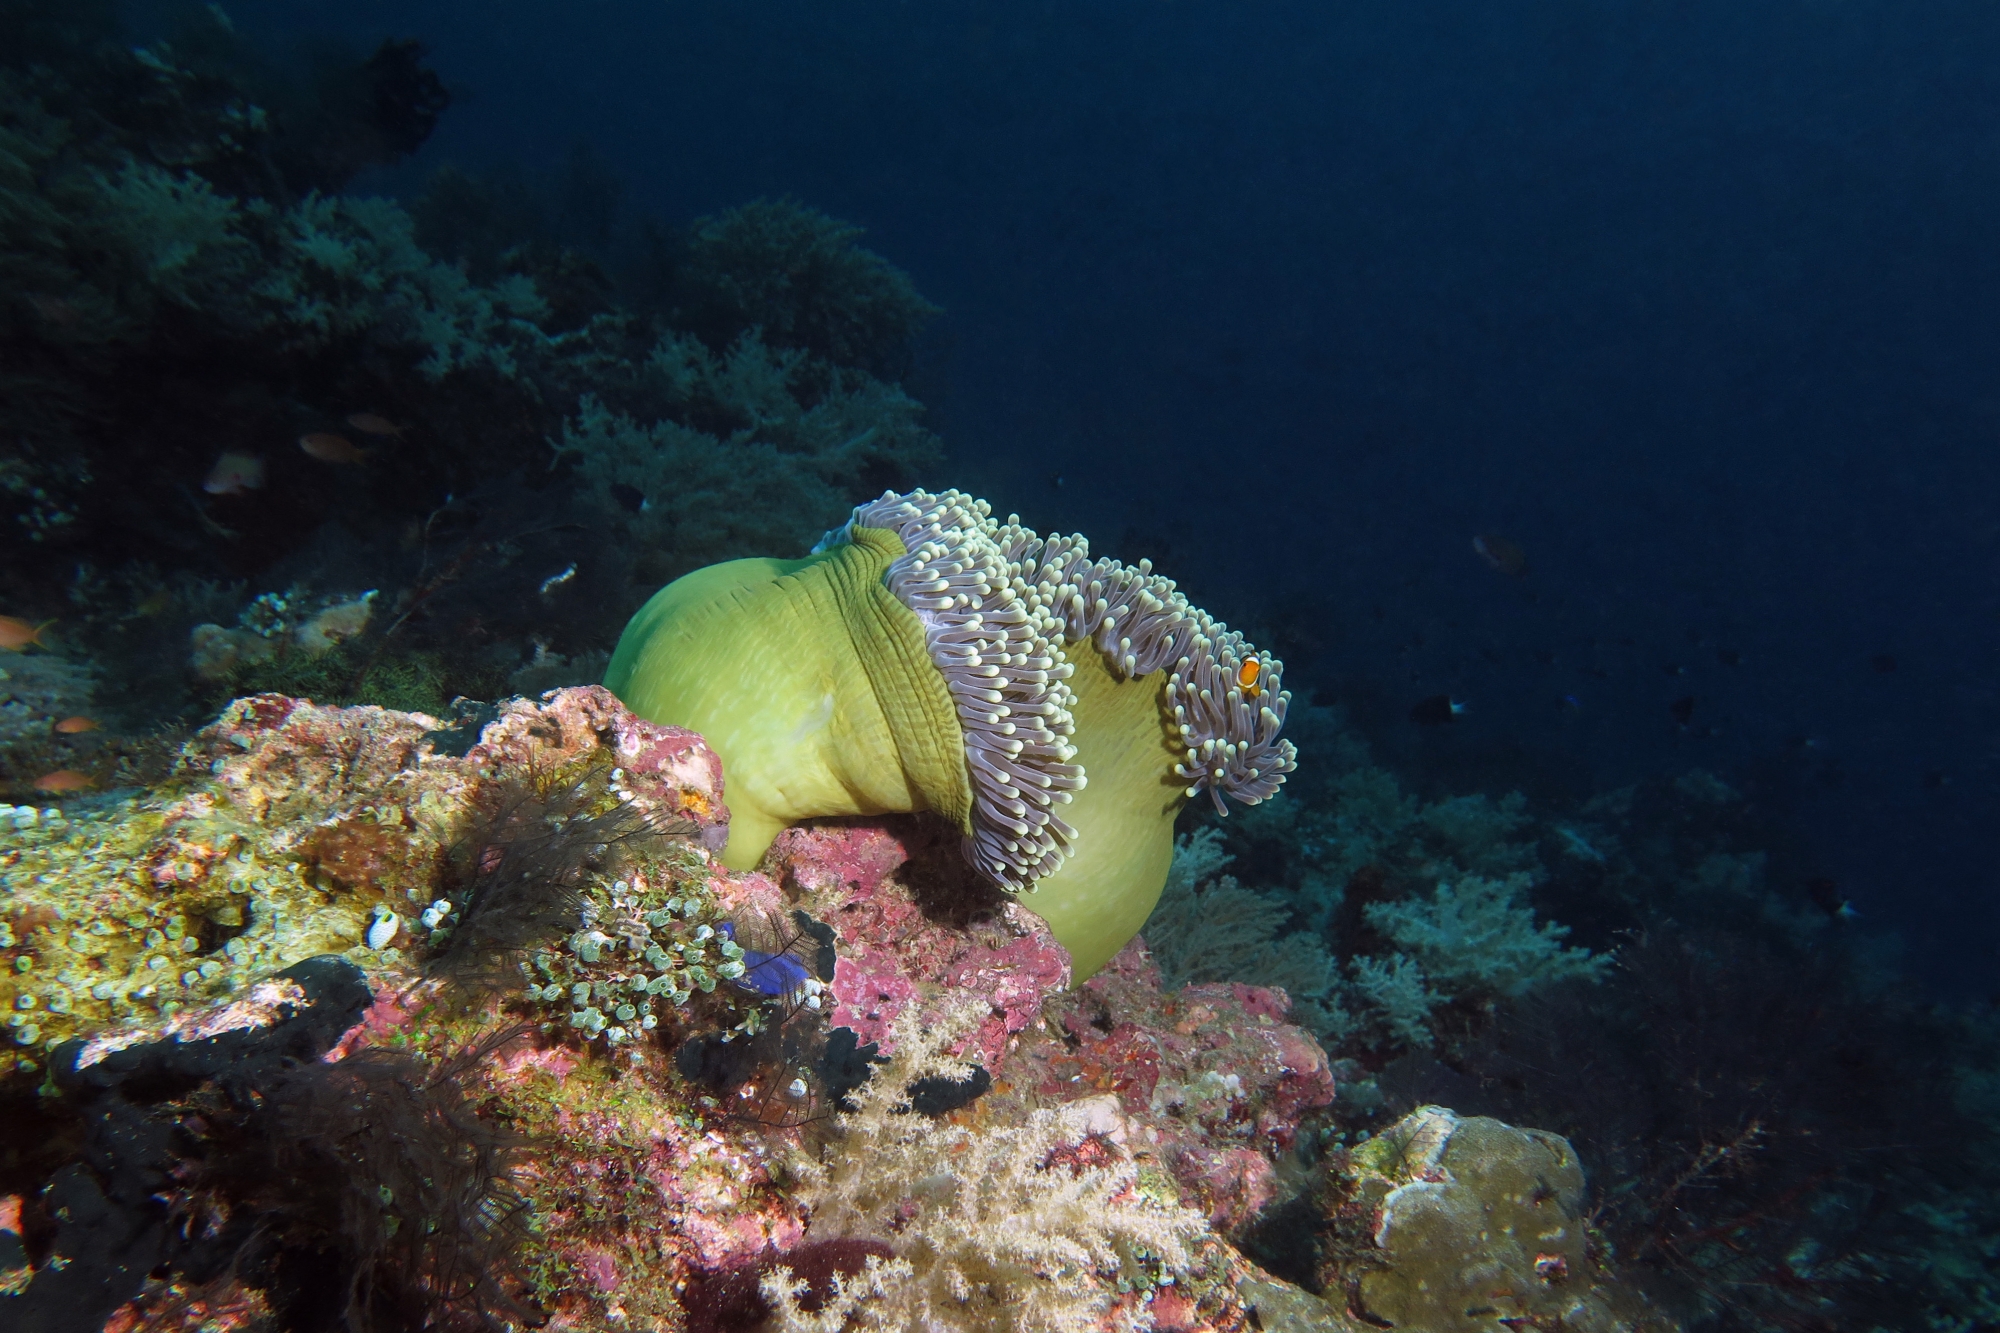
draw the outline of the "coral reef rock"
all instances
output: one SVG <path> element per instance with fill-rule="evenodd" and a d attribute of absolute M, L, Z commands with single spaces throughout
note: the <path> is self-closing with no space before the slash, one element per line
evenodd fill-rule
<path fill-rule="evenodd" d="M 1667 1329 L 1605 1275 L 1586 1240 L 1576 1157 L 1561 1139 L 1430 1108 L 1341 1158 L 1319 1197 L 1297 1197 L 1335 1090 L 1333 1068 L 1282 990 L 1227 982 L 1168 989 L 1140 939 L 1082 985 L 1032 901 L 997 893 L 964 865 L 954 830 L 917 817 L 825 821 L 786 829 L 755 871 L 721 867 L 729 820 L 719 759 L 695 733 L 645 722 L 594 685 L 461 710 L 457 719 L 264 695 L 238 699 L 185 747 L 180 772 L 159 790 L 78 797 L 0 825 L 0 996 L 13 1020 L 9 1085 L 95 1086 L 126 1066 L 246 1041 L 301 1009 L 300 967 L 346 969 L 370 996 L 266 1084 L 248 1066 L 218 1093 L 161 1085 L 144 1115 L 168 1147 L 145 1170 L 169 1177 L 187 1151 L 207 1193 L 173 1195 L 249 1235 L 268 1206 L 252 1186 L 265 1122 L 240 1109 L 228 1134 L 216 1128 L 216 1095 L 247 1108 L 366 1083 L 417 1120 L 482 1137 L 492 1161 L 465 1197 L 533 1224 L 477 1238 L 488 1299 L 562 1329 L 815 1328 L 847 1309 L 866 1327 L 1031 1328 L 1040 1322 L 1169 1330 L 1497 1329 L 1545 1319 L 1576 1329 Z M 167 1328 L 179 1309 L 256 1310 L 284 1296 L 251 1264 L 212 1282 L 191 1251 L 149 1279 L 121 1277 L 119 1328 Z M 1361 1265 L 1321 1264 L 1326 1300 L 1257 1269 L 1233 1245 L 1276 1206 L 1325 1209 Z M 429 1301 L 428 1258 L 370 1244 L 339 1260 Z M 0 1203 L 36 1217 L 89 1167 L 50 1161 L 40 1186 Z M 159 1229 L 149 1191 L 128 1200 L 134 1224 Z M 56 1118 L 88 1110 L 68 1092 L 47 1107 Z M 39 1268 L 9 1281 L 45 1298 Z M 345 1208 L 337 1180 L 315 1207 Z"/>
<path fill-rule="evenodd" d="M 1142 941 L 1135 941 L 1085 985 L 1052 1004 L 1063 1038 L 1028 1051 L 1021 1074 L 1040 1096 L 1114 1094 L 1192 1203 L 1204 1209 L 1215 1227 L 1231 1235 L 1278 1197 L 1275 1164 L 1295 1144 L 1302 1118 L 1334 1101 L 1334 1081 L 1326 1055 L 1309 1034 L 1286 1022 L 1290 1002 L 1283 991 L 1230 983 L 1165 990 Z"/>
<path fill-rule="evenodd" d="M 1336 1236 L 1346 1243 L 1330 1246 L 1319 1277 L 1326 1292 L 1345 1292 L 1350 1311 L 1378 1327 L 1420 1328 L 1434 1333 L 1496 1333 L 1525 1327 L 1570 1329 L 1585 1333 L 1666 1333 L 1677 1326 L 1613 1277 L 1599 1261 L 1586 1223 L 1583 1168 L 1568 1141 L 1556 1135 L 1431 1106 L 1420 1108 L 1351 1152 L 1343 1169 L 1329 1179 Z"/>
<path fill-rule="evenodd" d="M 727 829 L 719 763 L 697 736 L 635 719 L 601 688 L 583 687 L 554 692 L 543 701 L 510 700 L 462 757 L 436 753 L 437 718 L 370 707 L 332 708 L 273 694 L 238 699 L 185 747 L 178 779 L 159 791 L 85 797 L 31 819 L 13 818 L 0 827 L 0 996 L 9 1021 L 12 1048 L 0 1053 L 0 1072 L 37 1069 L 40 1053 L 70 1038 L 117 1033 L 154 1040 L 188 1007 L 232 1002 L 263 978 L 317 954 L 343 954 L 372 974 L 403 968 L 414 938 L 407 928 L 385 939 L 380 922 L 414 917 L 434 899 L 444 860 L 468 828 L 479 800 L 513 778 L 595 764 L 606 771 L 623 799 L 640 813 L 683 821 L 717 846 Z"/>

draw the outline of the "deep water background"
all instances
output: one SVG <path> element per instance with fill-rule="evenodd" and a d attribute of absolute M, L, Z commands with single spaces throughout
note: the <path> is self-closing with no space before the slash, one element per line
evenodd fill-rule
<path fill-rule="evenodd" d="M 1698 764 L 1741 786 L 1768 822 L 1779 887 L 1830 876 L 1875 929 L 1899 934 L 1917 971 L 1960 993 L 1984 993 L 2000 959 L 1993 853 L 2000 464 L 2000 10 L 1973 3 L 1414 3 L 1333 6 L 1318 0 L 862 3 L 669 0 L 262 0 L 226 6 L 239 27 L 277 45 L 334 33 L 365 49 L 385 34 L 422 39 L 459 100 L 418 160 L 359 186 L 409 195 L 443 162 L 540 181 L 573 242 L 606 246 L 644 214 L 676 223 L 760 196 L 788 195 L 869 228 L 869 242 L 944 307 L 910 383 L 952 451 L 948 476 L 1041 529 L 1082 530 L 1120 556 L 1152 555 L 1206 606 L 1287 652 L 1291 685 L 1347 706 L 1386 763 L 1437 792 L 1519 788 L 1555 801 Z M 1520 542 L 1531 569 L 1518 581 L 1486 567 L 1470 548 L 1478 532 Z M 1410 704 L 1445 691 L 1469 705 L 1456 726 L 1417 728 Z"/>

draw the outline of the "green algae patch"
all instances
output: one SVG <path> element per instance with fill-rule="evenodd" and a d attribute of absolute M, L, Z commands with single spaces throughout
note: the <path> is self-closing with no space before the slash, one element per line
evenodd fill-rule
<path fill-rule="evenodd" d="M 37 1071 L 51 1048 L 67 1040 L 144 1027 L 237 994 L 254 981 L 314 954 L 349 952 L 364 941 L 371 905 L 324 878 L 296 847 L 273 846 L 258 825 L 235 818 L 198 788 L 188 795 L 131 797 L 25 821 L 17 809 L 0 814 L 0 1004 L 7 1012 L 9 1041 L 0 1052 L 0 1073 Z"/>

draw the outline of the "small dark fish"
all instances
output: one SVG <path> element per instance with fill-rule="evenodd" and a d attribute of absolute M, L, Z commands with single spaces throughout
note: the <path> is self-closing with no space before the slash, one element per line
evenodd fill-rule
<path fill-rule="evenodd" d="M 1673 701 L 1669 706 L 1669 711 L 1680 726 L 1685 727 L 1690 724 L 1695 708 L 1696 700 L 1694 696 L 1688 695 Z"/>
<path fill-rule="evenodd" d="M 646 497 L 640 490 L 627 484 L 615 482 L 610 485 L 609 490 L 612 497 L 620 506 L 629 512 L 640 513 L 646 508 Z"/>
<path fill-rule="evenodd" d="M 401 438 L 405 428 L 381 415 L 370 412 L 357 412 L 346 417 L 346 423 L 358 430 L 370 435 Z"/>
<path fill-rule="evenodd" d="M 243 495 L 264 485 L 265 477 L 265 463 L 257 456 L 231 451 L 220 455 L 205 480 L 203 489 L 210 494 L 230 496 Z"/>
<path fill-rule="evenodd" d="M 1409 714 L 1410 720 L 1420 725 L 1431 726 L 1449 724 L 1465 713 L 1466 705 L 1462 702 L 1454 700 L 1450 695 L 1440 694 L 1423 699 L 1412 707 Z"/>
<path fill-rule="evenodd" d="M 63 297 L 44 294 L 30 294 L 27 298 L 29 302 L 43 317 L 59 327 L 74 328 L 82 322 L 82 312 L 73 302 Z"/>
<path fill-rule="evenodd" d="M 1726 648 L 1718 648 L 1716 654 L 1718 661 L 1723 665 L 1730 667 L 1736 667 L 1740 665 L 1742 660 L 1742 654 L 1738 650 Z"/>
<path fill-rule="evenodd" d="M 357 465 L 365 462 L 369 455 L 343 436 L 327 432 L 312 432 L 301 436 L 298 443 L 301 450 L 311 457 L 323 462 L 340 465 Z"/>
<path fill-rule="evenodd" d="M 1814 905 L 1833 919 L 1841 921 L 1851 920 L 1859 915 L 1848 898 L 1840 893 L 1838 883 L 1830 877 L 1817 877 L 1807 881 L 1805 886 L 1807 894 Z"/>
<path fill-rule="evenodd" d="M 908 1085 L 911 1109 L 927 1117 L 935 1119 L 971 1103 L 990 1089 L 993 1081 L 989 1072 L 982 1065 L 972 1064 L 972 1074 L 962 1080 L 934 1076 L 918 1079 Z"/>
<path fill-rule="evenodd" d="M 1896 657 L 1892 654 L 1885 653 L 1876 655 L 1871 658 L 1871 666 L 1875 672 L 1883 674 L 1891 673 L 1897 670 L 1898 663 Z"/>
<path fill-rule="evenodd" d="M 1933 790 L 1941 789 L 1949 784 L 1950 780 L 1949 776 L 1942 770 L 1930 770 L 1925 773 L 1923 780 L 1923 785 L 1926 789 Z"/>
<path fill-rule="evenodd" d="M 425 733 L 418 739 L 431 742 L 433 754 L 462 759 L 482 737 L 485 726 L 500 715 L 495 705 L 461 697 L 453 702 L 449 715 L 442 719 L 438 730 Z"/>
<path fill-rule="evenodd" d="M 830 984 L 835 978 L 837 960 L 836 945 L 837 933 L 831 925 L 818 921 L 802 909 L 794 909 L 790 916 L 804 936 L 814 940 L 812 955 L 813 969 L 819 981 Z"/>
<path fill-rule="evenodd" d="M 1066 483 L 1065 477 L 1061 474 L 1053 474 L 1050 479 L 1050 484 L 1052 489 L 1062 489 Z"/>
<path fill-rule="evenodd" d="M 1524 576 L 1528 571 L 1528 559 L 1522 547 L 1511 540 L 1495 534 L 1484 534 L 1473 537 L 1471 548 L 1495 570 L 1514 577 Z"/>

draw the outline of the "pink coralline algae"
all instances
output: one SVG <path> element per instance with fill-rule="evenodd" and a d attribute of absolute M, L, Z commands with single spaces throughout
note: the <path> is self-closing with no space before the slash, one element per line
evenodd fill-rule
<path fill-rule="evenodd" d="M 957 927 L 909 887 L 912 852 L 935 859 L 935 850 L 900 827 L 845 823 L 787 830 L 766 860 L 770 873 L 840 933 L 831 1021 L 886 1047 L 890 1026 L 910 1004 L 936 1013 L 955 998 L 973 993 L 988 1001 L 990 1012 L 960 1053 L 988 1068 L 999 1082 L 979 1112 L 999 1117 L 1105 1094 L 1219 1228 L 1245 1226 L 1276 1194 L 1274 1160 L 1294 1145 L 1302 1119 L 1333 1102 L 1334 1081 L 1327 1057 L 1308 1032 L 1285 1022 L 1291 1003 L 1282 990 L 1235 984 L 1202 985 L 1166 992 L 1142 940 L 1136 940 L 1078 991 L 1067 992 L 1067 956 L 1029 909 L 1033 896 L 990 903 L 982 919 Z M 1046 1015 L 1061 1025 L 1062 1041 L 1036 1020 Z M 948 856 L 942 866 L 925 862 L 918 878 L 948 869 Z"/>
<path fill-rule="evenodd" d="M 992 1009 L 960 1050 L 964 1058 L 991 1067 L 1003 1057 L 1013 1037 L 1036 1020 L 1047 997 L 1060 991 L 1069 981 L 1069 957 L 1038 918 L 1014 902 L 995 903 L 991 916 L 969 929 L 930 919 L 895 872 L 910 859 L 909 849 L 886 829 L 866 824 L 790 829 L 776 841 L 767 860 L 784 883 L 796 890 L 812 913 L 839 931 L 831 1023 L 853 1029 L 861 1039 L 892 1052 L 891 1026 L 911 1002 L 935 1008 L 947 995 L 979 994 Z"/>
<path fill-rule="evenodd" d="M 428 716 L 373 707 L 333 708 L 276 695 L 260 695 L 237 700 L 183 750 L 183 764 L 190 769 L 206 769 L 238 812 L 255 821 L 281 820 L 295 813 L 348 805 L 407 781 L 422 737 L 439 724 Z"/>
<path fill-rule="evenodd" d="M 691 819 L 700 828 L 702 842 L 716 852 L 727 840 L 728 811 L 723 801 L 723 775 L 720 759 L 695 732 L 638 719 L 601 685 L 553 690 L 538 703 L 520 699 L 509 701 L 465 756 L 465 763 L 492 776 L 519 771 L 532 765 L 569 762 L 604 746 L 617 759 L 621 787 L 643 811 Z"/>
<path fill-rule="evenodd" d="M 264 824 L 307 813 L 325 816 L 362 804 L 413 800 L 423 795 L 459 797 L 483 781 L 555 769 L 606 750 L 619 766 L 623 789 L 642 810 L 692 820 L 708 843 L 727 837 L 721 762 L 696 733 L 639 720 L 601 686 L 554 690 L 540 701 L 508 700 L 463 757 L 436 753 L 430 741 L 445 725 L 429 715 L 369 707 L 329 707 L 273 694 L 237 699 L 184 750 L 183 764 L 192 770 L 206 770 L 239 814 Z M 204 792 L 190 797 L 189 814 L 207 814 L 213 800 Z"/>
<path fill-rule="evenodd" d="M 1112 1093 L 1182 1186 L 1225 1233 L 1248 1223 L 1275 1195 L 1274 1160 L 1293 1145 L 1304 1117 L 1333 1103 L 1334 1081 L 1327 1057 L 1308 1033 L 1284 1021 L 1290 1002 L 1282 990 L 1235 984 L 1199 985 L 1167 993 L 1141 939 L 1136 939 L 1078 991 L 1052 999 L 1049 1008 L 1068 1040 L 1025 1048 L 1006 1076 L 1029 1084 L 1042 1103 L 1098 1093 Z"/>
<path fill-rule="evenodd" d="M 427 715 L 370 707 L 327 707 L 274 694 L 237 699 L 184 749 L 183 766 L 212 779 L 167 809 L 162 836 L 152 858 L 155 883 L 198 883 L 243 840 L 242 825 L 255 825 L 263 851 L 294 853 L 348 888 L 382 888 L 432 875 L 438 845 L 412 832 L 450 821 L 492 782 L 558 769 L 603 752 L 617 763 L 618 790 L 647 815 L 690 822 L 711 851 L 726 842 L 728 818 L 720 760 L 695 733 L 638 719 L 600 686 L 555 690 L 539 701 L 509 700 L 463 756 L 436 753 L 431 741 L 445 724 Z"/>

